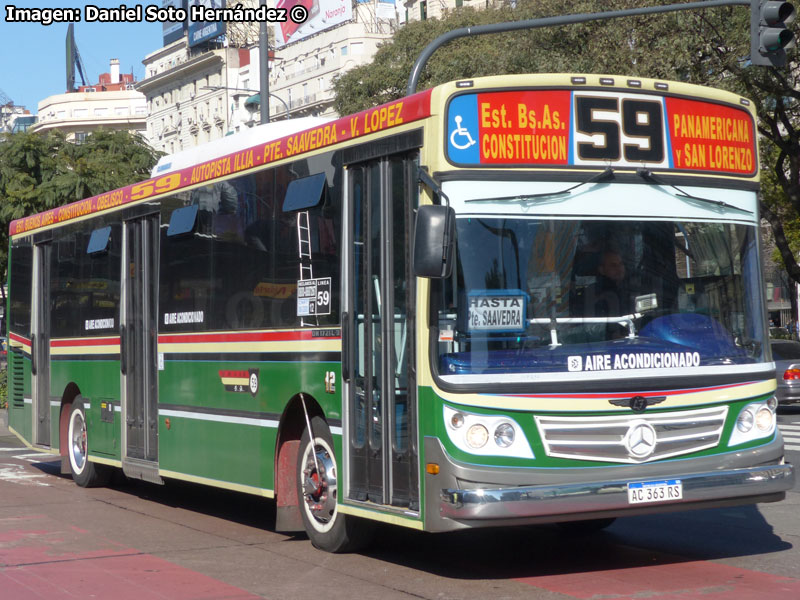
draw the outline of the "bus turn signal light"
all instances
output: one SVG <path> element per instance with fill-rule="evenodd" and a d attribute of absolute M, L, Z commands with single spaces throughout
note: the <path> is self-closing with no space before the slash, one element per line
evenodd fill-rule
<path fill-rule="evenodd" d="M 427 463 L 426 466 L 426 471 L 427 473 L 432 475 L 436 475 L 439 473 L 440 469 L 439 465 L 435 463 Z"/>

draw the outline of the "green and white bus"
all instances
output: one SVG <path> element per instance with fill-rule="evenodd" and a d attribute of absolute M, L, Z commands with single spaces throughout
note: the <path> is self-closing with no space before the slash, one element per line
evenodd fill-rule
<path fill-rule="evenodd" d="M 275 499 L 278 531 L 306 530 L 315 546 L 335 552 L 363 544 L 374 520 L 432 532 L 474 527 L 574 521 L 595 528 L 627 515 L 781 500 L 795 482 L 776 424 L 774 365 L 768 348 L 759 238 L 757 141 L 753 106 L 740 96 L 681 83 L 611 76 L 559 74 L 501 76 L 452 82 L 337 121 L 287 122 L 258 127 L 244 142 L 235 137 L 161 160 L 150 180 L 12 222 L 9 288 L 9 425 L 27 445 L 62 457 L 62 465 L 81 486 L 102 485 L 113 471 L 156 483 L 175 478 Z"/>

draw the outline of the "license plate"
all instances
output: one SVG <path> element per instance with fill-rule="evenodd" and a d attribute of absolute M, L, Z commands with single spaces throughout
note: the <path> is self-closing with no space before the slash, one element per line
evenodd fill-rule
<path fill-rule="evenodd" d="M 682 484 L 681 480 L 663 480 L 659 481 L 628 483 L 627 487 L 629 504 L 638 504 L 673 501 L 682 499 Z"/>

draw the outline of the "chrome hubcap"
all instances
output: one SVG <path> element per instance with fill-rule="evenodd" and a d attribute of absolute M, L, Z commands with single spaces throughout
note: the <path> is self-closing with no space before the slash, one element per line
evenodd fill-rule
<path fill-rule="evenodd" d="M 335 515 L 337 488 L 335 464 L 331 455 L 327 449 L 317 444 L 316 451 L 316 464 L 312 452 L 307 452 L 302 473 L 303 485 L 303 497 L 307 510 L 314 519 L 321 523 L 329 523 Z"/>
<path fill-rule="evenodd" d="M 75 413 L 73 417 L 71 437 L 71 449 L 72 461 L 75 468 L 79 473 L 83 468 L 86 460 L 87 448 L 87 436 L 85 422 L 80 413 Z"/>

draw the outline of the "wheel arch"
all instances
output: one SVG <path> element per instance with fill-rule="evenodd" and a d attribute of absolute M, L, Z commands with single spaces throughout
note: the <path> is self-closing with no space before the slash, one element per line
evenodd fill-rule
<path fill-rule="evenodd" d="M 301 438 L 306 426 L 306 417 L 303 407 L 304 400 L 309 420 L 317 416 L 326 420 L 323 408 L 311 394 L 300 392 L 292 397 L 287 404 L 281 416 L 276 441 L 274 471 L 274 482 L 276 505 L 276 531 L 285 532 L 305 531 L 299 509 L 299 499 L 297 495 L 297 476 L 295 469 Z"/>

